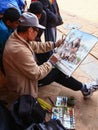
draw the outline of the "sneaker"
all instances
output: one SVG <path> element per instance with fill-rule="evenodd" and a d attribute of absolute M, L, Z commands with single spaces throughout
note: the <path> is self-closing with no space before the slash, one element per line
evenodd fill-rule
<path fill-rule="evenodd" d="M 83 93 L 84 98 L 88 98 L 92 96 L 93 92 L 97 91 L 98 89 L 98 80 L 88 83 L 85 83 L 85 84 L 82 90 L 82 95 Z"/>

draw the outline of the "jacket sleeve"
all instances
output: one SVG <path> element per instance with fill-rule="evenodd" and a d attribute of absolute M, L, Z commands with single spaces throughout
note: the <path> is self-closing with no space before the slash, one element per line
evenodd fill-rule
<path fill-rule="evenodd" d="M 34 53 L 29 50 L 29 48 L 22 46 L 20 46 L 18 50 L 13 51 L 12 58 L 11 58 L 13 61 L 13 63 L 19 72 L 24 75 L 29 79 L 34 80 L 39 80 L 43 78 L 51 71 L 52 67 L 51 63 L 48 62 L 48 61 L 39 66 L 37 65 L 34 55 Z M 15 60 L 16 58 L 17 60 L 17 61 Z"/>
<path fill-rule="evenodd" d="M 48 42 L 38 42 L 32 41 L 31 43 L 31 47 L 34 51 L 34 52 L 38 54 L 39 53 L 44 53 L 50 51 L 54 49 L 54 43 L 50 41 Z"/>

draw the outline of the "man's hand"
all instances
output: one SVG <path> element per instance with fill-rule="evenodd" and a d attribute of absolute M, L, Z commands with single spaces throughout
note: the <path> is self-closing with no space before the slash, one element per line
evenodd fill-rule
<path fill-rule="evenodd" d="M 64 43 L 66 36 L 64 35 L 62 35 L 62 39 L 57 41 L 55 44 L 56 47 L 58 47 L 62 44 Z"/>
<path fill-rule="evenodd" d="M 56 63 L 59 59 L 60 58 L 59 55 L 55 54 L 54 54 L 49 58 L 49 61 L 52 65 L 56 64 Z"/>

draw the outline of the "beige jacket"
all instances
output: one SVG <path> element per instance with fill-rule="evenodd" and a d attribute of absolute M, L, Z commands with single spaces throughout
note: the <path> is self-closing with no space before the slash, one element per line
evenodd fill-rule
<path fill-rule="evenodd" d="M 9 37 L 9 38 L 5 46 L 3 58 L 3 62 L 6 74 L 7 79 L 7 83 L 6 85 L 10 91 L 12 91 L 16 92 L 21 95 L 24 94 L 30 94 L 35 97 L 39 96 L 38 95 L 38 80 L 42 79 L 43 78 L 51 71 L 52 67 L 51 63 L 48 62 L 48 61 L 43 64 L 39 66 L 37 64 L 35 60 L 34 53 L 34 52 L 38 53 L 45 52 L 52 50 L 53 48 L 54 47 L 52 42 L 48 42 L 44 43 L 40 42 L 36 42 L 34 41 L 30 43 L 28 43 L 18 35 L 16 31 Z"/>

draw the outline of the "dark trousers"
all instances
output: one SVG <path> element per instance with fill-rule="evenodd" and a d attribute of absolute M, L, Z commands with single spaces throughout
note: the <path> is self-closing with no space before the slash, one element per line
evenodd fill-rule
<path fill-rule="evenodd" d="M 45 31 L 45 41 L 51 41 L 56 42 L 57 32 L 57 31 L 56 27 L 47 27 Z"/>
<path fill-rule="evenodd" d="M 43 79 L 41 81 L 40 79 L 38 83 L 39 87 L 50 84 L 51 83 L 55 81 L 56 82 L 62 85 L 75 91 L 81 90 L 83 85 L 81 85 L 83 84 L 72 77 L 68 77 L 56 68 L 51 69 L 53 70 Z"/>
<path fill-rule="evenodd" d="M 51 41 L 55 42 L 56 40 L 56 27 L 52 27 L 50 28 L 46 28 L 45 33 L 45 41 Z M 50 51 L 45 53 L 40 54 L 36 54 L 37 60 L 38 65 L 40 65 L 47 61 L 53 53 L 53 50 Z"/>

